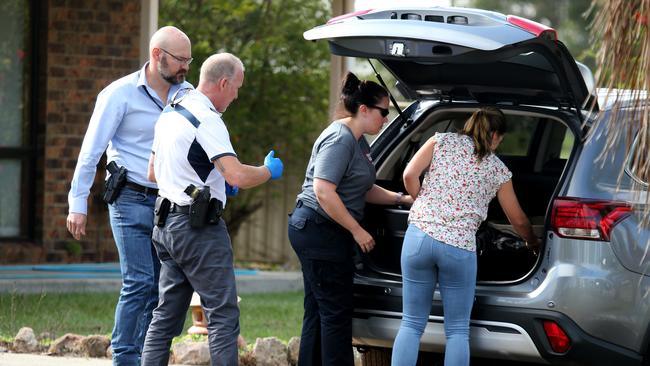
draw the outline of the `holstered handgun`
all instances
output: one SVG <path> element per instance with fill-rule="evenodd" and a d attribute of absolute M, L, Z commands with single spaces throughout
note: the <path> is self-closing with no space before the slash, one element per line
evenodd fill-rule
<path fill-rule="evenodd" d="M 207 215 L 207 224 L 214 225 L 218 224 L 221 217 L 223 213 L 223 203 L 219 200 L 215 198 L 211 198 L 209 203 Z"/>
<path fill-rule="evenodd" d="M 219 200 L 215 198 L 211 198 L 209 186 L 204 186 L 203 189 L 199 189 L 190 183 L 184 192 L 192 197 L 193 201 L 190 203 L 189 216 L 190 226 L 194 228 L 201 228 L 208 224 L 213 225 L 218 224 L 223 212 L 223 203 Z"/>
<path fill-rule="evenodd" d="M 192 198 L 192 202 L 190 203 L 189 218 L 190 226 L 194 228 L 200 228 L 205 226 L 210 202 L 210 188 L 204 185 L 203 189 L 200 189 L 191 184 L 183 191 Z"/>
<path fill-rule="evenodd" d="M 124 167 L 118 167 L 115 161 L 111 161 L 106 167 L 110 174 L 109 178 L 105 182 L 105 189 L 103 199 L 106 203 L 111 204 L 116 200 L 125 184 L 127 180 L 127 169 Z"/>
<path fill-rule="evenodd" d="M 159 196 L 156 199 L 154 210 L 154 225 L 160 227 L 164 227 L 168 214 L 170 210 L 171 202 L 166 198 Z"/>

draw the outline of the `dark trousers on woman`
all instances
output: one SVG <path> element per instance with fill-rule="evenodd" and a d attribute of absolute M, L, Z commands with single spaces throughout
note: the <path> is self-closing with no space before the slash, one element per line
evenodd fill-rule
<path fill-rule="evenodd" d="M 312 209 L 300 204 L 290 216 L 288 232 L 291 243 L 301 263 L 304 283 L 304 312 L 298 366 L 324 365 L 341 366 L 353 365 L 352 340 L 352 324 L 353 296 L 352 289 L 354 269 L 352 258 L 352 249 L 355 242 L 347 230 L 322 216 Z"/>

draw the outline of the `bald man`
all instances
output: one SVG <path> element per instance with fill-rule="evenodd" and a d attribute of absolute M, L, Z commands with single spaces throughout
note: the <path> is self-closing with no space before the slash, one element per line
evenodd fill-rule
<path fill-rule="evenodd" d="M 200 201 L 186 193 L 189 186 L 199 187 L 208 193 L 211 207 L 226 208 L 227 199 L 225 183 L 242 188 L 251 188 L 281 177 L 284 165 L 272 150 L 264 160 L 264 165 L 254 166 L 240 163 L 235 152 L 222 114 L 237 97 L 244 80 L 244 66 L 240 59 L 228 52 L 211 55 L 201 66 L 199 85 L 195 91 L 190 91 L 174 101 L 162 114 L 157 123 L 150 161 L 149 178 L 158 182 L 161 197 L 169 201 L 170 209 L 166 222 L 155 227 L 153 231 L 153 242 L 162 263 L 160 275 L 160 300 L 147 334 L 142 357 L 142 366 L 167 366 L 169 359 L 169 351 L 173 338 L 181 333 L 193 291 L 197 291 L 200 297 L 207 324 L 211 362 L 212 366 L 232 366 L 238 363 L 237 337 L 240 331 L 232 247 L 225 223 L 221 218 L 221 210 L 213 210 L 198 216 Z"/>
<path fill-rule="evenodd" d="M 139 365 L 144 338 L 154 309 L 158 301 L 158 280 L 160 265 L 151 241 L 155 200 L 158 192 L 156 184 L 147 180 L 147 168 L 154 135 L 154 126 L 161 112 L 178 90 L 193 87 L 185 81 L 191 60 L 191 43 L 188 37 L 177 28 L 168 26 L 160 29 L 151 37 L 149 49 L 149 61 L 139 70 L 113 82 L 100 92 L 82 145 L 68 196 L 69 212 L 67 219 L 67 228 L 75 239 L 81 240 L 86 234 L 88 196 L 96 171 L 96 166 L 105 150 L 108 163 L 115 162 L 117 169 L 107 172 L 107 186 L 111 185 L 126 173 L 124 183 L 112 186 L 118 194 L 111 196 L 103 195 L 108 205 L 111 227 L 119 255 L 122 284 L 119 300 L 115 312 L 115 321 L 112 337 L 113 365 Z"/>

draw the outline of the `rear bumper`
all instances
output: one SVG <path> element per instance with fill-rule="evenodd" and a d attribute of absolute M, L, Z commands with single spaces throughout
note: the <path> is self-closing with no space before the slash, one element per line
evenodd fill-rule
<path fill-rule="evenodd" d="M 643 356 L 630 350 L 588 335 L 564 314 L 553 311 L 481 305 L 473 309 L 470 325 L 470 345 L 472 356 L 528 362 L 563 365 L 641 365 Z M 353 341 L 354 345 L 391 348 L 400 325 L 401 315 L 401 297 L 385 295 L 380 301 L 375 295 L 372 299 L 357 295 L 353 323 Z M 431 315 L 421 341 L 421 351 L 443 352 L 445 344 L 443 316 Z M 544 320 L 551 320 L 560 325 L 571 339 L 572 343 L 571 349 L 563 354 L 553 353 L 542 326 Z M 434 304 L 431 314 L 443 314 L 439 304 Z"/>
<path fill-rule="evenodd" d="M 494 322 L 472 321 L 470 328 L 470 344 L 472 356 L 504 359 L 528 362 L 539 362 L 543 359 L 529 335 L 520 327 L 514 324 Z M 358 346 L 367 346 L 391 348 L 392 344 L 400 325 L 400 315 L 387 313 L 374 315 L 364 319 L 358 318 L 353 318 L 353 343 Z M 443 320 L 439 317 L 431 316 L 421 339 L 421 351 L 444 353 L 445 340 Z"/>

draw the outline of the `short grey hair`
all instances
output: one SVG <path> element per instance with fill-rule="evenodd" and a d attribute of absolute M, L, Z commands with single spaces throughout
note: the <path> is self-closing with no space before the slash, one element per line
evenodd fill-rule
<path fill-rule="evenodd" d="M 206 81 L 215 83 L 223 78 L 231 80 L 234 77 L 238 69 L 244 70 L 244 65 L 240 59 L 232 54 L 223 52 L 223 53 L 213 54 L 204 61 L 201 67 L 200 74 L 200 81 Z"/>

